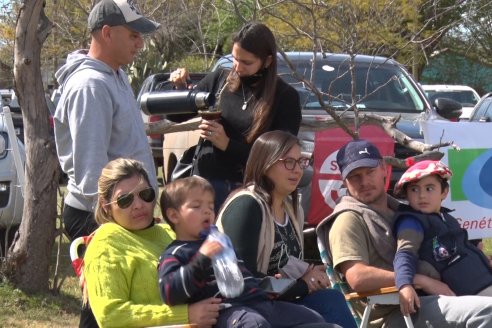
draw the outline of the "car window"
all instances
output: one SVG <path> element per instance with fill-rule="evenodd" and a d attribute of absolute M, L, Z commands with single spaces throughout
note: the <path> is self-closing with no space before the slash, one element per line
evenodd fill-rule
<path fill-rule="evenodd" d="M 488 97 L 483 100 L 475 110 L 470 120 L 473 121 L 485 121 L 489 122 L 492 121 L 492 97 Z"/>
<path fill-rule="evenodd" d="M 426 93 L 432 103 L 434 99 L 439 98 L 448 98 L 460 102 L 464 106 L 472 107 L 477 104 L 479 100 L 473 92 L 469 90 L 464 90 L 442 91 L 435 91 L 428 90 Z"/>

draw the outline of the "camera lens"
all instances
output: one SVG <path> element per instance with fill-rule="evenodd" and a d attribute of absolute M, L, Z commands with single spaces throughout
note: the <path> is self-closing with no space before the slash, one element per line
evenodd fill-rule
<path fill-rule="evenodd" d="M 195 90 L 176 90 L 174 91 L 150 92 L 142 94 L 140 98 L 140 104 L 142 111 L 148 115 L 173 114 L 189 114 L 196 113 L 200 110 L 205 109 L 213 105 L 214 99 L 213 95 L 211 93 Z"/>

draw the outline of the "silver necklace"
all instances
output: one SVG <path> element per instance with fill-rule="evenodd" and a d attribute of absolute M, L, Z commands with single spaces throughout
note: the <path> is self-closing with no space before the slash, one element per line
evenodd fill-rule
<path fill-rule="evenodd" d="M 244 89 L 243 84 L 241 84 L 242 89 L 243 99 L 244 102 L 241 108 L 243 111 L 246 110 L 249 102 L 253 96 L 253 94 L 250 95 L 248 99 L 246 99 Z"/>

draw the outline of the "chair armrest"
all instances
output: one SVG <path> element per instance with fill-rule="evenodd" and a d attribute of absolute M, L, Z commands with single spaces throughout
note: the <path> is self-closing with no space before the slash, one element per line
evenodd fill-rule
<path fill-rule="evenodd" d="M 374 290 L 364 292 L 356 293 L 358 292 L 353 292 L 346 294 L 345 295 L 346 300 L 355 300 L 360 298 L 364 298 L 370 296 L 386 294 L 394 293 L 398 292 L 398 289 L 394 286 L 390 287 L 386 287 Z"/>

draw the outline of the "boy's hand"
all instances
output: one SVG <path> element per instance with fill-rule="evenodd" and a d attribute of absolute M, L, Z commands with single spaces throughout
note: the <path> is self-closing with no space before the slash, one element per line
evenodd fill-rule
<path fill-rule="evenodd" d="M 222 300 L 218 298 L 210 298 L 188 305 L 188 322 L 192 324 L 197 324 L 201 328 L 208 328 L 213 326 L 217 323 L 217 319 L 219 315 L 219 305 Z"/>
<path fill-rule="evenodd" d="M 410 285 L 406 285 L 401 288 L 399 292 L 400 306 L 402 314 L 406 316 L 407 315 L 415 313 L 420 306 L 420 300 L 414 288 Z"/>
<path fill-rule="evenodd" d="M 216 241 L 205 240 L 199 250 L 200 253 L 209 258 L 211 258 L 222 251 L 223 248 L 220 242 Z"/>
<path fill-rule="evenodd" d="M 422 288 L 423 291 L 430 295 L 456 296 L 454 292 L 450 289 L 448 285 L 441 281 L 420 274 L 416 274 L 414 278 L 414 285 L 418 288 Z"/>

